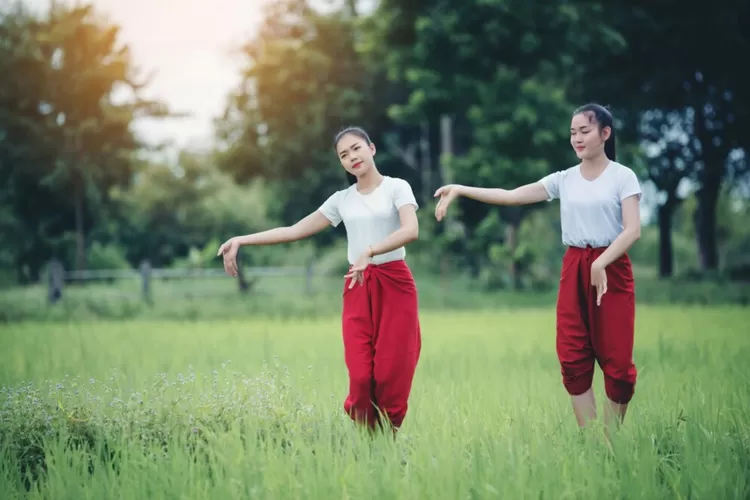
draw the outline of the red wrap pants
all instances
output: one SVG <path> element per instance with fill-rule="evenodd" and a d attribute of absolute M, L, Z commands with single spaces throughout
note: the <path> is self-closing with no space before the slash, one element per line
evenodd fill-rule
<path fill-rule="evenodd" d="M 580 248 L 570 247 L 564 254 L 557 305 L 557 352 L 561 366 L 563 384 L 570 395 L 578 395 L 587 391 L 592 385 L 595 359 L 603 371 L 606 393 L 609 399 L 620 404 L 628 403 L 633 396 L 637 373 L 632 357 L 634 340 L 635 306 L 634 282 L 630 258 L 625 254 L 606 267 L 607 289 L 598 307 L 596 303 L 597 290 L 591 283 L 591 264 L 606 249 L 602 248 Z"/>
<path fill-rule="evenodd" d="M 378 265 L 370 264 L 364 273 L 364 285 L 357 283 L 349 290 L 350 279 L 345 280 L 343 299 L 342 330 L 346 364 L 349 376 L 349 392 L 344 403 L 344 409 L 353 420 L 367 424 L 371 428 L 381 424 L 379 412 L 388 418 L 392 427 L 400 427 L 406 414 L 412 383 L 421 349 L 421 334 L 418 313 L 417 289 L 412 274 L 405 261 L 399 260 Z"/>

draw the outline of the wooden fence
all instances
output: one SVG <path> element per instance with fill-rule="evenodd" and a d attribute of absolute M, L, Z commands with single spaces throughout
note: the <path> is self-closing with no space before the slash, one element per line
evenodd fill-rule
<path fill-rule="evenodd" d="M 49 263 L 48 270 L 48 301 L 53 304 L 61 300 L 66 284 L 93 281 L 110 281 L 128 279 L 135 279 L 141 282 L 140 291 L 143 301 L 152 302 L 152 280 L 164 279 L 218 278 L 227 277 L 223 268 L 153 268 L 148 260 L 143 261 L 138 269 L 106 270 L 80 270 L 66 271 L 60 261 L 54 260 Z M 314 267 L 311 263 L 304 267 L 253 267 L 243 266 L 238 262 L 238 273 L 237 280 L 239 293 L 248 293 L 257 278 L 264 276 L 305 276 L 304 293 L 312 293 L 313 287 Z"/>

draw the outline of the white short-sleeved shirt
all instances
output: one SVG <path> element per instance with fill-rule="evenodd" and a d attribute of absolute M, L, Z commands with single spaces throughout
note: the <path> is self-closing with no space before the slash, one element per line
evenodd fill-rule
<path fill-rule="evenodd" d="M 548 201 L 559 198 L 561 219 L 562 241 L 564 245 L 576 247 L 605 247 L 610 245 L 619 235 L 623 229 L 622 214 L 622 202 L 625 198 L 636 195 L 640 201 L 642 192 L 638 179 L 633 170 L 612 160 L 605 169 L 595 180 L 589 181 L 582 176 L 579 165 L 546 176 L 540 180 L 549 195 Z"/>
<path fill-rule="evenodd" d="M 348 242 L 348 260 L 351 265 L 367 250 L 368 246 L 378 243 L 400 228 L 400 219 L 398 210 L 405 205 L 410 204 L 418 208 L 411 186 L 403 179 L 384 176 L 383 182 L 373 191 L 365 195 L 359 192 L 355 184 L 346 189 L 335 192 L 320 206 L 319 211 L 336 227 L 343 221 L 346 229 Z M 375 264 L 379 264 L 405 258 L 406 252 L 404 246 L 387 253 L 374 256 L 372 260 Z"/>

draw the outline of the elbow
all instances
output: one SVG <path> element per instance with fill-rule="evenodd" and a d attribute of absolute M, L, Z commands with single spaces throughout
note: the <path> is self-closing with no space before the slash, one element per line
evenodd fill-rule
<path fill-rule="evenodd" d="M 509 206 L 517 206 L 523 204 L 522 199 L 522 194 L 517 187 L 516 189 L 511 190 L 507 191 L 500 189 L 497 190 L 498 194 L 498 200 L 501 202 L 498 204 Z"/>
<path fill-rule="evenodd" d="M 419 239 L 419 229 L 417 225 L 414 226 L 409 226 L 404 228 L 406 243 L 411 243 Z"/>
<path fill-rule="evenodd" d="M 629 232 L 631 236 L 631 240 L 633 244 L 641 238 L 641 225 L 637 225 L 631 228 L 630 228 Z"/>
<path fill-rule="evenodd" d="M 296 241 L 303 237 L 302 228 L 297 225 L 281 227 L 281 235 L 280 239 L 282 243 L 288 243 Z"/>

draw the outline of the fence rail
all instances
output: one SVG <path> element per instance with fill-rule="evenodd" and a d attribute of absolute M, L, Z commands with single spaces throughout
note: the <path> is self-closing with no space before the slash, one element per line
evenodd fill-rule
<path fill-rule="evenodd" d="M 53 304 L 62 299 L 66 283 L 85 281 L 141 280 L 141 295 L 144 300 L 150 302 L 152 298 L 151 283 L 153 279 L 162 279 L 219 278 L 226 277 L 225 270 L 218 268 L 152 268 L 149 261 L 143 261 L 137 270 L 133 269 L 111 270 L 76 270 L 66 271 L 60 261 L 54 260 L 49 263 L 48 296 L 49 302 Z M 316 275 L 312 263 L 304 267 L 256 267 L 244 266 L 238 261 L 238 273 L 237 280 L 239 293 L 246 293 L 251 287 L 255 278 L 267 276 L 305 276 L 304 292 L 309 293 L 313 292 L 312 279 Z"/>

